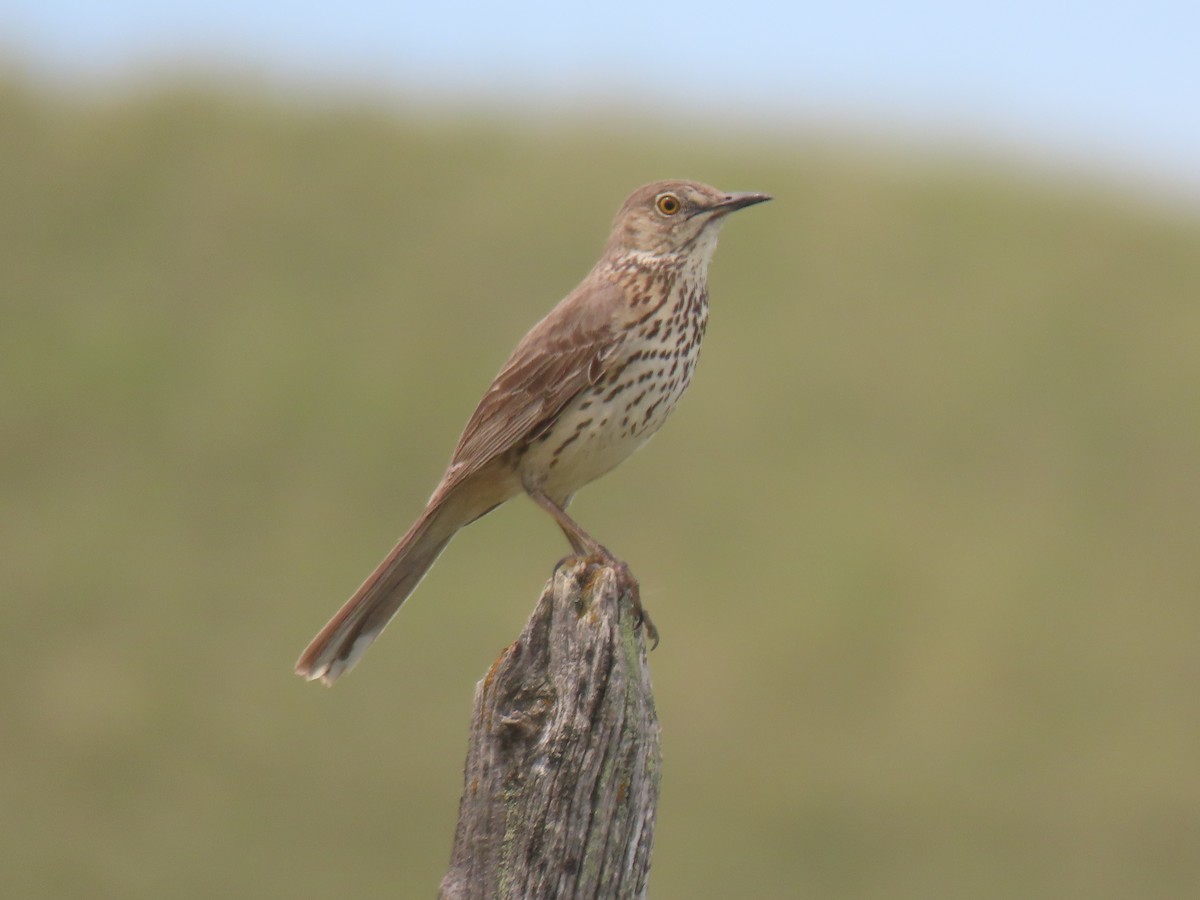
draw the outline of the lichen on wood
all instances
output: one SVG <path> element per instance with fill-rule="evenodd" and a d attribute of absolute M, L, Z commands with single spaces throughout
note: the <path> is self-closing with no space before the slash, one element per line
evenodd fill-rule
<path fill-rule="evenodd" d="M 440 887 L 444 900 L 511 898 L 631 898 L 644 896 L 648 877 L 661 765 L 659 733 L 646 658 L 645 637 L 615 569 L 592 561 L 570 558 L 555 571 L 519 639 L 501 654 L 476 690 L 463 792 L 450 868 Z"/>

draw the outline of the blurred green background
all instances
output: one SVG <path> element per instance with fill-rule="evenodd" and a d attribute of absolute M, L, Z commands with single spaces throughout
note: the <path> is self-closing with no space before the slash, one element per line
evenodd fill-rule
<path fill-rule="evenodd" d="M 666 754 L 650 892 L 655 897 L 1182 898 L 1200 885 L 1200 474 L 1200 217 L 1079 180 L 934 154 L 893 158 L 810 137 L 769 138 L 619 119 L 569 124 L 442 116 L 345 96 L 307 103 L 293 92 L 166 84 L 84 95 L 9 77 L 0 85 L 1 498 L 0 654 L 0 892 L 9 897 L 432 896 L 449 858 L 474 683 L 521 627 L 564 544 L 550 520 L 521 499 L 463 532 L 355 674 L 328 691 L 292 676 L 293 658 L 419 512 L 477 398 L 520 336 L 589 269 L 625 193 L 654 177 L 688 177 L 777 197 L 729 223 L 711 273 L 712 319 L 698 378 L 674 419 L 641 455 L 579 496 L 572 511 L 636 570 L 664 641 L 651 659 Z"/>

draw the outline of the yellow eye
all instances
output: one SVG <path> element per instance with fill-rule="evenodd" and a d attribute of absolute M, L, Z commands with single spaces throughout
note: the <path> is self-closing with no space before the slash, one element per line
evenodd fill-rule
<path fill-rule="evenodd" d="M 664 193 L 657 198 L 656 203 L 657 208 L 660 213 L 666 216 L 672 216 L 679 212 L 681 208 L 681 202 L 677 196 L 671 193 Z"/>

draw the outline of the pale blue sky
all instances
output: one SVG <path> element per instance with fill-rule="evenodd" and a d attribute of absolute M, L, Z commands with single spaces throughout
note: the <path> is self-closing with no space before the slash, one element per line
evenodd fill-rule
<path fill-rule="evenodd" d="M 212 0 L 202 3 L 5 1 L 0 4 L 0 44 L 32 68 L 71 78 L 215 62 L 312 84 L 324 81 L 363 83 L 411 96 L 429 92 L 550 109 L 586 102 L 650 112 L 668 105 L 694 119 L 738 109 L 776 129 L 826 120 L 887 131 L 957 135 L 1050 149 L 1060 158 L 1082 158 L 1200 187 L 1200 2 L 949 2 L 789 4 L 747 0 L 710 5 L 699 0 L 471 3 L 261 3 Z"/>

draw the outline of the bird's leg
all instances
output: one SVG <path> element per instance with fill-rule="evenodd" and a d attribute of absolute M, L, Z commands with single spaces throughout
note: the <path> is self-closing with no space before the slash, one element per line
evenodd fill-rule
<path fill-rule="evenodd" d="M 576 554 L 582 556 L 612 559 L 612 555 L 567 514 L 564 508 L 543 493 L 534 491 L 528 492 L 532 499 L 552 516 L 563 532 Z"/>
<path fill-rule="evenodd" d="M 619 591 L 630 594 L 631 604 L 637 618 L 636 625 L 644 628 L 654 650 L 659 641 L 658 631 L 640 601 L 640 588 L 627 563 L 619 559 L 592 537 L 566 513 L 565 509 L 541 491 L 529 491 L 529 496 L 553 517 L 577 555 L 599 562 L 613 569 L 616 574 Z"/>

